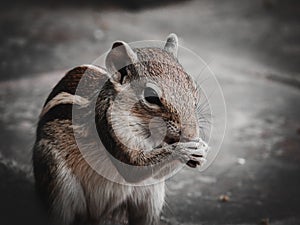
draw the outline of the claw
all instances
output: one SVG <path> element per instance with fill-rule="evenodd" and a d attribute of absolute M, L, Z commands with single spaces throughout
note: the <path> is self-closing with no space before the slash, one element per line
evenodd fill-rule
<path fill-rule="evenodd" d="M 201 154 L 192 154 L 192 156 L 197 157 L 205 157 Z"/>

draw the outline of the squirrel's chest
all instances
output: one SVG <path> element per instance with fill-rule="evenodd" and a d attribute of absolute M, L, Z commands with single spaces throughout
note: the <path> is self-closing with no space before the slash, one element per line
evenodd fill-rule
<path fill-rule="evenodd" d="M 133 193 L 133 189 L 131 186 L 127 186 L 112 182 L 102 178 L 104 180 L 98 180 L 98 184 L 94 186 L 88 186 L 84 188 L 86 193 L 86 201 L 88 210 L 90 215 L 95 218 L 104 218 L 111 214 L 118 207 L 122 206 Z"/>
<path fill-rule="evenodd" d="M 88 190 L 85 190 L 87 194 L 86 199 L 87 207 L 91 216 L 95 218 L 104 218 L 111 217 L 117 211 L 118 213 L 126 211 L 126 205 L 132 203 L 134 204 L 138 202 L 149 202 L 150 206 L 152 201 L 148 201 L 154 197 L 156 202 L 157 201 L 160 203 L 157 205 L 163 205 L 165 194 L 165 185 L 163 181 L 154 185 L 144 186 L 135 186 L 123 185 L 105 180 L 102 181 L 104 182 L 96 186 L 90 186 Z"/>

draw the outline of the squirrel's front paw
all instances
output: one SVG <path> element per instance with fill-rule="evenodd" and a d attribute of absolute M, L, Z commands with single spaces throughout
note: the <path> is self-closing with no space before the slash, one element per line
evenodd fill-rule
<path fill-rule="evenodd" d="M 179 156 L 178 157 L 178 158 L 189 166 L 193 168 L 197 167 L 198 165 L 200 166 L 204 164 L 206 160 L 205 158 L 207 154 L 208 150 L 208 146 L 204 141 L 200 139 L 199 141 L 185 142 L 180 142 L 175 144 L 174 147 L 174 153 Z"/>

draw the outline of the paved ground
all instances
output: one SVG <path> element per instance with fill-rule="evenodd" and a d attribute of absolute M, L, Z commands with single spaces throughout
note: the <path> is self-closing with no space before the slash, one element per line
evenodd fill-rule
<path fill-rule="evenodd" d="M 183 45 L 192 49 L 204 59 L 215 73 L 223 89 L 227 107 L 227 130 L 220 153 L 210 166 L 203 172 L 185 169 L 168 181 L 168 196 L 163 218 L 164 223 L 192 225 L 201 224 L 267 224 L 266 220 L 275 225 L 289 225 L 300 224 L 300 176 L 300 132 L 299 49 L 299 3 L 292 1 L 267 1 L 198 1 L 188 1 L 158 8 L 144 9 L 137 11 L 123 11 L 117 7 L 100 5 L 79 7 L 64 5 L 60 7 L 42 5 L 3 8 L 0 17 L 0 26 L 2 31 L 0 35 L 0 72 L 0 139 L 2 143 L 0 150 L 0 223 L 4 225 L 25 224 L 44 224 L 33 191 L 31 172 L 31 149 L 34 139 L 35 126 L 40 109 L 48 93 L 66 69 L 77 65 L 91 62 L 109 48 L 112 41 L 119 39 L 130 41 L 149 39 L 162 39 L 170 32 L 177 33 Z M 222 202 L 217 199 L 222 195 L 228 196 L 230 201 Z"/>

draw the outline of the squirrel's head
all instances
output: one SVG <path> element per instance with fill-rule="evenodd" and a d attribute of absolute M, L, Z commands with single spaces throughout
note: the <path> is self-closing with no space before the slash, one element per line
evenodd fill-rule
<path fill-rule="evenodd" d="M 129 148 L 141 148 L 150 149 L 165 143 L 169 144 L 180 141 L 185 142 L 199 139 L 200 132 L 200 128 L 197 111 L 197 105 L 199 102 L 199 93 L 195 83 L 180 64 L 177 59 L 178 41 L 176 34 L 170 34 L 167 39 L 164 48 L 149 47 L 147 48 L 131 48 L 127 43 L 120 41 L 115 42 L 112 47 L 106 58 L 106 66 L 110 76 L 109 83 L 109 87 L 114 89 L 114 95 L 109 104 L 106 114 L 107 121 L 116 138 L 125 146 Z"/>

